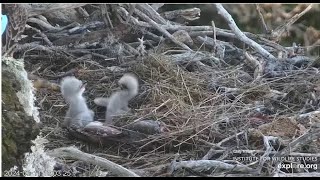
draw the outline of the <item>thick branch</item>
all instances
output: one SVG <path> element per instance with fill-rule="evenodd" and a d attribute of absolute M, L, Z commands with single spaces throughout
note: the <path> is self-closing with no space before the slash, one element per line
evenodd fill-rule
<path fill-rule="evenodd" d="M 217 169 L 224 170 L 229 170 L 235 172 L 240 172 L 244 173 L 253 172 L 255 171 L 253 169 L 248 167 L 249 166 L 242 165 L 236 164 L 238 165 L 229 164 L 224 162 L 213 160 L 198 160 L 196 161 L 188 161 L 174 162 L 172 166 L 173 166 L 173 170 L 176 170 L 184 168 L 188 168 L 193 170 L 197 172 L 206 171 L 207 171 L 211 169 L 219 170 Z"/>
<path fill-rule="evenodd" d="M 138 15 L 143 19 L 149 23 L 162 33 L 169 38 L 175 43 L 183 48 L 187 50 L 192 51 L 188 46 L 176 40 L 168 31 L 164 29 L 158 24 L 151 19 L 146 15 L 140 11 L 136 9 L 135 11 L 137 15 Z"/>
<path fill-rule="evenodd" d="M 80 3 L 82 4 L 77 3 L 73 4 L 59 4 L 54 3 L 50 4 L 44 4 L 38 5 L 40 4 L 34 4 L 30 6 L 29 5 L 28 11 L 28 15 L 29 17 L 51 12 L 56 11 L 62 9 L 71 9 L 80 7 L 86 5 L 86 3 Z M 39 7 L 36 7 L 37 6 Z"/>
<path fill-rule="evenodd" d="M 156 22 L 160 24 L 167 24 L 167 22 L 164 18 L 159 15 L 157 11 L 153 9 L 150 5 L 146 4 L 136 4 L 137 8 L 145 14 Z"/>
<path fill-rule="evenodd" d="M 260 46 L 259 44 L 252 40 L 247 37 L 237 26 L 231 15 L 227 12 L 221 4 L 218 3 L 213 5 L 218 9 L 218 14 L 220 14 L 228 24 L 232 31 L 234 32 L 238 39 L 249 45 L 266 58 L 271 59 L 275 59 L 275 57 L 267 51 Z"/>
<path fill-rule="evenodd" d="M 52 156 L 57 157 L 68 157 L 86 162 L 88 162 L 110 170 L 111 171 L 115 173 L 119 176 L 138 177 L 140 177 L 138 175 L 127 169 L 123 167 L 104 158 L 103 158 L 83 152 L 79 150 L 74 147 L 64 147 L 62 148 L 58 148 L 46 153 Z"/>
<path fill-rule="evenodd" d="M 200 18 L 200 14 L 201 10 L 198 8 L 191 8 L 187 9 L 181 9 L 170 11 L 166 11 L 168 12 L 160 13 L 167 19 L 172 20 L 178 17 L 182 17 L 190 21 L 195 20 Z"/>

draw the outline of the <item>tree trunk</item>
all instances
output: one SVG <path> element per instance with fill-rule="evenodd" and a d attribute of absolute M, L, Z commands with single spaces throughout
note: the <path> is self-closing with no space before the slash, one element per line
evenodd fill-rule
<path fill-rule="evenodd" d="M 31 140 L 34 140 L 39 132 L 39 129 L 37 124 L 33 117 L 27 114 L 23 106 L 19 100 L 17 93 L 24 88 L 18 73 L 16 73 L 20 71 L 13 71 L 12 68 L 4 63 L 2 63 L 2 173 L 14 166 L 17 166 L 21 171 L 22 167 L 22 161 L 24 157 L 24 153 L 30 151 L 31 144 Z"/>

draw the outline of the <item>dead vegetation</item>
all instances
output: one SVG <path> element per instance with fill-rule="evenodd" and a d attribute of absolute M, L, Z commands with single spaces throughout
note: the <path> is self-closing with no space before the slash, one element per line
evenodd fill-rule
<path fill-rule="evenodd" d="M 102 172 L 111 171 L 111 175 L 120 176 L 281 176 L 286 173 L 320 173 L 314 166 L 320 163 L 318 151 L 320 146 L 319 134 L 320 88 L 319 57 L 307 56 L 305 46 L 285 47 L 280 44 L 283 30 L 291 26 L 297 19 L 291 19 L 293 15 L 280 16 L 290 20 L 289 25 L 282 21 L 285 26 L 277 28 L 277 33 L 261 36 L 240 30 L 221 4 L 211 5 L 229 25 L 231 30 L 221 29 L 214 26 L 188 26 L 181 23 L 195 20 L 200 9 L 196 8 L 158 14 L 155 5 L 139 4 L 134 6 L 120 5 L 88 4 L 71 8 L 76 17 L 60 13 L 61 18 L 69 17 L 69 24 L 58 27 L 51 23 L 53 18 L 47 14 L 59 11 L 41 12 L 33 10 L 36 14 L 29 18 L 26 33 L 27 37 L 19 43 L 15 56 L 24 57 L 27 71 L 48 81 L 48 86 L 37 85 L 37 98 L 42 126 L 42 133 L 50 142 L 45 147 L 58 158 L 64 151 L 70 159 L 60 158 L 60 169 L 68 170 L 77 176 L 98 176 Z M 160 134 L 145 135 L 134 141 L 123 141 L 111 140 L 98 144 L 77 139 L 69 135 L 68 131 L 59 127 L 68 108 L 56 85 L 63 76 L 74 75 L 88 83 L 85 95 L 89 106 L 96 114 L 95 119 L 103 120 L 105 109 L 94 105 L 93 98 L 101 96 L 108 96 L 118 88 L 117 81 L 125 72 L 133 72 L 138 76 L 141 85 L 138 96 L 129 103 L 135 113 L 117 119 L 115 126 L 125 129 L 134 122 L 145 120 L 153 120 L 162 123 L 163 130 Z M 314 165 L 308 168 L 279 168 L 278 164 L 288 164 L 288 160 L 270 161 L 275 157 L 295 157 L 294 163 Z M 96 161 L 85 161 L 89 154 L 99 156 L 126 168 L 110 169 L 109 164 L 100 159 Z M 309 5 L 294 13 L 305 13 L 314 7 Z M 172 14 L 180 18 L 180 23 L 167 20 Z M 85 153 L 81 153 L 73 149 L 58 149 L 69 146 L 75 146 Z M 234 8 L 247 8 L 242 5 L 234 5 Z M 301 157 L 311 157 L 307 160 L 302 162 Z M 78 153 L 81 158 L 68 154 Z M 78 17 L 83 21 L 76 21 Z"/>

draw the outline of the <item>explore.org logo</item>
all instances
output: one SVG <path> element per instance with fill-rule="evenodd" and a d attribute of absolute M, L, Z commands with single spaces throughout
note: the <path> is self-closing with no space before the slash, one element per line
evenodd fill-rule
<path fill-rule="evenodd" d="M 278 163 L 278 168 L 290 169 L 297 168 L 303 168 L 317 170 L 317 165 L 319 164 L 308 164 L 292 163 L 280 163 L 279 165 Z"/>

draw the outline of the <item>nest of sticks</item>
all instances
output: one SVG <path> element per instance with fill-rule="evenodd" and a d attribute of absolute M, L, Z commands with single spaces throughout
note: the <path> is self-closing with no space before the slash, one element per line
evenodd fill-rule
<path fill-rule="evenodd" d="M 314 131 L 319 120 L 320 96 L 320 79 L 318 61 L 301 53 L 302 46 L 284 47 L 266 38 L 259 38 L 248 32 L 242 33 L 233 23 L 229 24 L 232 31 L 221 29 L 211 26 L 196 27 L 172 23 L 171 27 L 162 23 L 163 14 L 148 15 L 151 5 L 141 4 L 135 7 L 127 6 L 111 7 L 118 13 L 117 17 L 121 20 L 115 30 L 130 28 L 129 32 L 123 32 L 122 36 L 138 36 L 145 34 L 147 39 L 139 38 L 138 42 L 127 42 L 117 39 L 113 33 L 103 31 L 105 37 L 103 41 L 99 36 L 89 35 L 71 47 L 67 47 L 68 39 L 55 39 L 64 33 L 42 32 L 54 41 L 50 46 L 28 43 L 21 44 L 16 55 L 23 55 L 26 66 L 37 90 L 37 105 L 40 109 L 40 117 L 42 125 L 42 134 L 50 141 L 46 145 L 46 149 L 54 151 L 64 147 L 75 146 L 82 152 L 107 159 L 123 167 L 128 171 L 143 176 L 226 176 L 273 175 L 278 170 L 289 172 L 283 168 L 278 168 L 268 157 L 317 157 L 320 149 L 319 131 Z M 117 81 L 125 72 L 131 72 L 137 75 L 140 83 L 139 94 L 128 104 L 133 110 L 132 114 L 117 118 L 115 126 L 124 129 L 136 122 L 148 120 L 161 123 L 163 128 L 160 133 L 129 136 L 139 138 L 129 138 L 122 141 L 116 139 L 95 143 L 71 136 L 67 130 L 60 127 L 68 107 L 61 95 L 58 84 L 63 76 L 74 75 L 87 83 L 85 94 L 88 105 L 95 113 L 95 120 L 103 120 L 105 108 L 96 106 L 93 101 L 95 97 L 108 96 L 118 88 Z M 60 158 L 61 163 L 69 167 L 75 166 L 82 176 L 89 176 L 105 168 L 90 161 L 86 163 L 78 159 L 68 160 Z M 246 51 L 218 37 L 227 36 L 249 45 L 255 51 Z M 219 14 L 229 23 L 232 18 L 221 5 L 215 5 Z M 280 58 L 275 58 L 277 52 L 288 52 Z M 309 172 L 319 173 L 316 169 L 308 168 Z M 127 17 L 129 24 L 125 24 L 123 17 Z M 164 34 L 166 39 L 161 38 L 159 32 Z M 308 163 L 320 164 L 318 160 Z M 82 10 L 88 10 L 93 7 L 88 6 Z M 97 43 L 104 46 L 97 49 Z M 107 7 L 100 5 L 101 10 Z M 197 8 L 190 12 L 198 12 Z M 33 25 L 38 23 L 33 19 Z M 295 149 L 288 152 L 288 148 Z M 301 173 L 291 169 L 292 172 Z M 136 19 L 140 17 L 143 21 Z"/>

